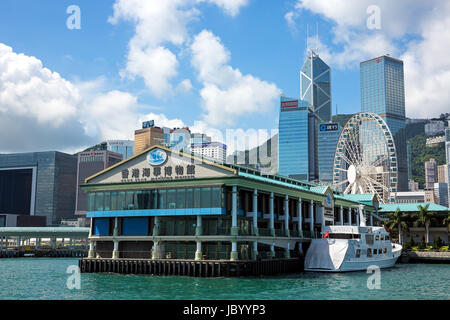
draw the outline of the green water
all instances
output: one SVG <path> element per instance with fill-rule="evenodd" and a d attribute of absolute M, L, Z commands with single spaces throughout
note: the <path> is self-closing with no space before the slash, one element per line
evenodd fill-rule
<path fill-rule="evenodd" d="M 0 259 L 0 299 L 162 299 L 166 300 L 179 299 L 235 299 L 239 300 L 252 299 L 444 299 L 450 299 L 450 265 L 436 264 L 398 264 L 391 268 L 381 270 L 381 288 L 372 290 L 367 289 L 367 280 L 370 275 L 365 272 L 357 272 L 336 274 L 314 273 L 305 273 L 263 278 L 203 278 L 102 274 L 81 274 L 81 289 L 68 289 L 66 283 L 70 274 L 65 272 L 70 265 L 77 265 L 77 258 L 21 258 L 19 259 Z"/>

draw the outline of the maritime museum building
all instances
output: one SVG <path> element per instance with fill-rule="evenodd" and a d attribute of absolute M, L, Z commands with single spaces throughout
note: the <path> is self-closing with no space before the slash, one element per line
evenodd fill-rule
<path fill-rule="evenodd" d="M 274 258 L 288 258 L 297 256 L 306 250 L 311 238 L 322 237 L 320 231 L 324 225 L 373 225 L 377 216 L 378 204 L 375 195 L 343 195 L 335 193 L 329 188 L 274 175 L 264 175 L 258 171 L 234 165 L 215 162 L 199 158 L 195 156 L 176 152 L 161 146 L 154 146 L 87 179 L 81 187 L 88 197 L 87 217 L 91 219 L 89 258 L 171 259 L 214 260 L 248 260 Z"/>

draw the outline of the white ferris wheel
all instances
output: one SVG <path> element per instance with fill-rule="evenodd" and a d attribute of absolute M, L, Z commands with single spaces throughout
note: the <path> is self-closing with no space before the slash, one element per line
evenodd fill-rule
<path fill-rule="evenodd" d="M 342 131 L 338 141 L 334 159 L 333 172 L 333 184 L 335 188 L 340 189 L 345 194 L 356 194 L 375 193 L 380 203 L 387 203 L 393 201 L 397 191 L 398 169 L 396 149 L 392 133 L 384 120 L 378 114 L 363 112 L 355 115 L 349 119 Z"/>

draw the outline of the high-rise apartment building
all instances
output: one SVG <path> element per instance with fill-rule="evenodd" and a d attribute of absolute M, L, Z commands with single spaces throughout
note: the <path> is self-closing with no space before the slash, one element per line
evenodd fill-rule
<path fill-rule="evenodd" d="M 404 80 L 403 61 L 402 61 L 386 55 L 360 63 L 361 98 L 362 112 L 371 112 L 380 115 L 386 122 L 394 138 L 397 154 L 398 162 L 398 191 L 407 191 L 408 187 L 408 176 L 407 153 L 405 127 L 406 127 L 405 106 L 405 93 Z"/>
<path fill-rule="evenodd" d="M 281 101 L 279 123 L 278 174 L 301 180 L 309 180 L 309 151 L 310 147 L 309 144 L 314 143 L 314 139 L 309 140 L 309 117 L 308 102 L 282 96 Z"/>
<path fill-rule="evenodd" d="M 215 160 L 225 163 L 226 161 L 227 149 L 227 145 L 217 142 L 207 142 L 205 143 L 197 143 L 191 144 L 190 149 L 191 153 L 198 156 L 203 158 Z"/>
<path fill-rule="evenodd" d="M 155 145 L 160 145 L 164 144 L 165 139 L 164 138 L 164 129 L 154 126 L 150 126 L 147 121 L 143 123 L 143 128 L 135 131 L 134 148 L 134 154 L 138 154 L 147 149 Z"/>
<path fill-rule="evenodd" d="M 438 182 L 437 181 L 437 167 L 436 162 L 434 158 L 430 158 L 430 160 L 429 161 L 425 161 L 424 165 L 425 169 L 425 189 L 430 190 L 434 189 L 434 183 Z"/>
<path fill-rule="evenodd" d="M 311 50 L 309 50 L 308 54 L 300 73 L 300 93 L 301 91 L 300 99 L 309 103 L 310 107 L 317 117 L 319 122 L 330 122 L 332 118 L 331 80 L 331 68 L 320 58 L 318 54 Z"/>

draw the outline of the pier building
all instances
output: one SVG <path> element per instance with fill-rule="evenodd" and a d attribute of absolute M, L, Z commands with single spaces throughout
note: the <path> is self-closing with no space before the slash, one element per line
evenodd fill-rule
<path fill-rule="evenodd" d="M 328 187 L 274 175 L 266 175 L 258 171 L 234 165 L 210 161 L 160 146 L 154 146 L 136 155 L 90 177 L 81 187 L 88 197 L 87 217 L 91 218 L 89 260 L 104 261 L 130 259 L 176 261 L 257 261 L 275 259 L 291 260 L 302 255 L 312 238 L 321 237 L 322 226 L 337 224 L 356 225 L 374 225 L 377 220 L 378 201 L 374 195 L 343 195 L 335 193 Z"/>

